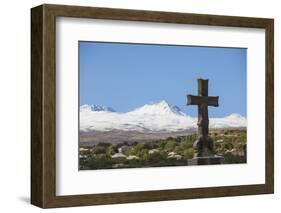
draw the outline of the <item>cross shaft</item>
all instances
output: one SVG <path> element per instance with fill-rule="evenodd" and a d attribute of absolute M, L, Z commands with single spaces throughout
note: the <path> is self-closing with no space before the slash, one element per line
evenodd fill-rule
<path fill-rule="evenodd" d="M 197 121 L 198 129 L 198 138 L 196 142 L 195 140 L 194 147 L 194 148 L 196 152 L 195 157 L 200 156 L 208 156 L 212 155 L 213 151 L 213 148 L 212 139 L 208 136 L 209 132 L 209 125 L 208 106 L 213 106 L 217 107 L 218 105 L 218 101 L 219 97 L 217 96 L 208 96 L 208 80 L 200 79 L 198 79 L 198 96 L 188 95 L 187 98 L 187 105 L 197 105 L 198 107 L 198 123 Z"/>

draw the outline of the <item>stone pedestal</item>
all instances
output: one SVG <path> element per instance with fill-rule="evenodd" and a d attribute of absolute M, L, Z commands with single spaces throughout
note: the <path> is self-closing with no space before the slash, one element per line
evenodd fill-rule
<path fill-rule="evenodd" d="M 209 165 L 222 164 L 224 160 L 224 158 L 220 156 L 210 156 L 208 157 L 197 157 L 192 159 L 188 159 L 187 164 L 190 165 Z"/>

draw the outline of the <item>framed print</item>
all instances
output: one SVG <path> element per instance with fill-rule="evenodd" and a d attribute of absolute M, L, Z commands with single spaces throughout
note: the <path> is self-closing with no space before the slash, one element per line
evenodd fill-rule
<path fill-rule="evenodd" d="M 273 19 L 192 14 L 58 5 L 42 5 L 31 9 L 31 110 L 32 114 L 31 121 L 31 204 L 44 208 L 169 200 L 273 193 L 274 189 L 274 66 Z"/>

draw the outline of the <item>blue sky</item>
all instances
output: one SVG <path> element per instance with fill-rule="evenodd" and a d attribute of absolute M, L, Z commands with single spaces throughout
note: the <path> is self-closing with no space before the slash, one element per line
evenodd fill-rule
<path fill-rule="evenodd" d="M 209 107 L 209 117 L 222 117 L 234 113 L 238 113 L 246 117 L 246 64 L 247 50 L 244 48 L 225 48 L 207 47 L 164 45 L 132 44 L 118 43 L 87 42 L 79 41 L 79 67 L 80 105 L 87 104 L 94 104 L 110 106 L 117 111 L 124 112 L 130 111 L 147 103 L 155 103 L 164 100 L 181 108 L 182 111 L 192 116 L 197 116 L 197 106 L 186 106 L 186 94 L 197 95 L 197 79 L 202 78 L 209 79 L 209 96 L 219 96 L 219 107 Z"/>

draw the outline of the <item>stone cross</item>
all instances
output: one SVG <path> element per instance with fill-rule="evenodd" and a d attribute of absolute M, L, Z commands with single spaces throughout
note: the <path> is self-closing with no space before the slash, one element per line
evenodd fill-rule
<path fill-rule="evenodd" d="M 198 129 L 198 137 L 196 141 L 195 141 L 193 145 L 194 151 L 194 157 L 209 157 L 214 156 L 213 143 L 212 139 L 209 136 L 209 125 L 208 106 L 213 106 L 217 107 L 218 105 L 218 101 L 219 97 L 217 96 L 208 96 L 208 80 L 200 79 L 198 79 L 198 96 L 188 95 L 187 98 L 187 105 L 198 105 L 198 123 L 197 121 Z"/>

